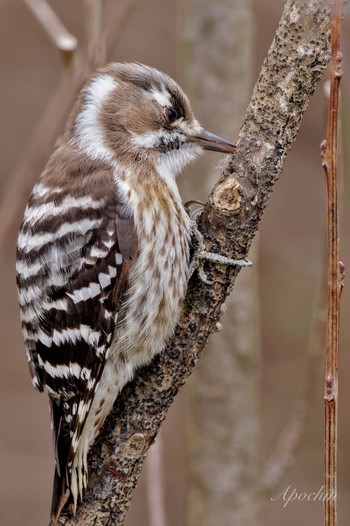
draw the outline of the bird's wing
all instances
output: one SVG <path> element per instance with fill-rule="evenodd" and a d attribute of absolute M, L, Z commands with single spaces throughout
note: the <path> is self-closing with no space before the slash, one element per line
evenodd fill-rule
<path fill-rule="evenodd" d="M 130 266 L 137 250 L 137 239 L 132 217 L 118 195 L 110 173 L 102 171 L 86 178 L 80 187 L 75 188 L 73 196 L 70 187 L 59 192 L 55 188 L 48 190 L 42 182 L 35 187 L 24 218 L 18 242 L 17 277 L 23 330 L 30 369 L 34 384 L 38 389 L 47 391 L 50 397 L 56 459 L 56 486 L 53 507 L 58 506 L 58 501 L 67 487 L 67 478 L 94 395 L 97 383 L 101 375 L 114 331 L 116 314 L 123 294 L 127 287 Z"/>

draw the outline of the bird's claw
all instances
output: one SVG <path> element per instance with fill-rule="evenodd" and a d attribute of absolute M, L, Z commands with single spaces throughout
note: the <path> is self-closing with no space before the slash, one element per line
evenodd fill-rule
<path fill-rule="evenodd" d="M 205 261 L 208 261 L 224 265 L 246 267 L 251 266 L 252 262 L 247 259 L 235 260 L 222 255 L 206 251 L 202 234 L 198 230 L 196 221 L 192 221 L 192 244 L 194 252 L 191 261 L 189 271 L 189 280 L 196 269 L 197 269 L 200 280 L 207 285 L 212 285 L 213 281 L 209 280 L 204 270 L 203 266 Z"/>
<path fill-rule="evenodd" d="M 193 273 L 196 269 L 198 271 L 198 275 L 201 281 L 207 285 L 209 285 L 208 286 L 213 284 L 213 281 L 208 279 L 208 278 L 204 270 L 203 260 L 198 259 L 194 264 L 192 269 L 190 268 L 190 278 Z M 192 260 L 191 265 L 192 263 L 195 260 Z"/>
<path fill-rule="evenodd" d="M 198 215 L 203 211 L 205 205 L 206 204 L 198 200 L 190 200 L 183 204 L 186 212 L 192 221 L 196 221 Z M 194 205 L 196 205 L 195 209 L 190 208 Z"/>

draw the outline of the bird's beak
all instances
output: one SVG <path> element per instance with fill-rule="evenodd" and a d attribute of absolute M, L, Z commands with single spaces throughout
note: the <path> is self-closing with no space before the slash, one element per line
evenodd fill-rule
<path fill-rule="evenodd" d="M 191 137 L 192 141 L 201 146 L 205 149 L 224 153 L 234 153 L 236 149 L 235 145 L 207 131 L 204 131 L 199 134 Z"/>

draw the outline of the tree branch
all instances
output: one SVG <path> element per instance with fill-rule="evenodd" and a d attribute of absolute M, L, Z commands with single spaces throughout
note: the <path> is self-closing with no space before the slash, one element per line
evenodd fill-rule
<path fill-rule="evenodd" d="M 212 192 L 201 219 L 200 228 L 205 235 L 210 249 L 235 257 L 244 257 L 256 232 L 270 193 L 281 172 L 288 152 L 298 132 L 303 114 L 319 80 L 329 61 L 330 19 L 328 2 L 288 0 L 280 24 L 267 57 L 264 63 L 242 126 L 235 156 L 229 159 L 219 181 Z M 220 317 L 220 307 L 233 286 L 238 270 L 216 266 L 207 271 L 214 283 L 210 288 L 195 278 L 191 280 L 184 310 L 174 336 L 164 352 L 154 360 L 150 366 L 140 370 L 134 381 L 125 388 L 119 397 L 112 413 L 89 455 L 90 479 L 88 491 L 75 517 L 61 517 L 59 525 L 122 525 L 148 449 L 153 441 L 174 397 L 193 369 L 204 346 Z"/>
<path fill-rule="evenodd" d="M 70 33 L 65 27 L 51 6 L 47 2 L 46 0 L 23 0 L 42 26 L 49 37 L 60 53 L 62 61 L 67 73 L 71 72 L 74 57 L 78 46 L 78 39 Z"/>

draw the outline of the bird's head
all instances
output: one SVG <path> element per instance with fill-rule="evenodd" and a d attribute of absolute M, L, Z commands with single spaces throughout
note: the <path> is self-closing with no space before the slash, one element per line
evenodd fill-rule
<path fill-rule="evenodd" d="M 167 75 L 153 68 L 136 63 L 124 64 L 114 63 L 101 70 L 87 85 L 82 92 L 73 122 L 74 136 L 79 145 L 91 157 L 97 160 L 115 161 L 136 168 L 143 163 L 152 162 L 158 170 L 163 170 L 174 176 L 205 149 L 226 153 L 233 153 L 236 147 L 227 141 L 204 130 L 195 117 L 188 99 L 179 85 Z"/>

